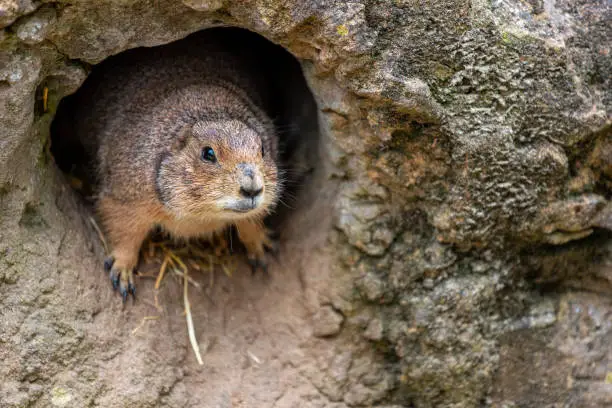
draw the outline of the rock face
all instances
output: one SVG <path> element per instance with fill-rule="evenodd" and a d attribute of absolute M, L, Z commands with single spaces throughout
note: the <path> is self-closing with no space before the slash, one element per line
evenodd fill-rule
<path fill-rule="evenodd" d="M 481 407 L 612 406 L 612 234 L 612 174 L 610 21 L 612 14 L 607 1 L 544 1 L 378 0 L 345 2 L 303 1 L 131 1 L 121 0 L 36 2 L 1 0 L 0 6 L 0 114 L 0 390 L 0 407 L 96 406 L 131 407 Z M 232 279 L 220 277 L 210 291 L 192 289 L 192 309 L 205 364 L 199 367 L 190 349 L 182 313 L 182 288 L 170 278 L 159 295 L 160 310 L 153 305 L 153 282 L 142 277 L 139 301 L 123 309 L 111 292 L 101 266 L 102 248 L 84 207 L 63 178 L 49 153 L 49 129 L 60 100 L 80 87 L 92 66 L 109 56 L 134 47 L 166 44 L 215 25 L 246 28 L 285 48 L 299 60 L 318 107 L 320 153 L 315 172 L 284 227 L 281 259 L 268 280 L 237 273 Z"/>

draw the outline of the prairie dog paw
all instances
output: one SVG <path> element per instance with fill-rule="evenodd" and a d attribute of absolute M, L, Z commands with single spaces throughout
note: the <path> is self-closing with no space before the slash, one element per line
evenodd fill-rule
<path fill-rule="evenodd" d="M 122 297 L 124 304 L 127 299 L 129 293 L 135 298 L 135 292 L 136 292 L 134 284 L 133 275 L 134 266 L 127 266 L 116 260 L 111 256 L 104 261 L 104 268 L 109 274 L 114 290 L 118 289 Z"/>
<path fill-rule="evenodd" d="M 259 268 L 266 274 L 268 263 L 266 259 L 266 254 L 270 253 L 274 255 L 278 254 L 278 243 L 273 232 L 263 226 L 263 224 L 251 222 L 237 225 L 239 237 L 246 249 L 247 253 L 248 261 L 254 274 Z"/>

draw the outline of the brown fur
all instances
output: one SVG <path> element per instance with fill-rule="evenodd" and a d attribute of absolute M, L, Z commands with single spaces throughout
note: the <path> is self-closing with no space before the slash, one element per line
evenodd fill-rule
<path fill-rule="evenodd" d="M 74 129 L 90 152 L 97 160 L 97 177 L 99 185 L 98 210 L 111 246 L 114 260 L 111 275 L 119 277 L 122 295 L 133 289 L 132 272 L 137 263 L 140 246 L 153 226 L 159 225 L 176 237 L 191 237 L 207 235 L 234 224 L 252 260 L 263 262 L 264 247 L 270 243 L 262 220 L 275 206 L 279 194 L 278 157 L 278 141 L 271 121 L 262 108 L 265 104 L 256 77 L 248 76 L 247 62 L 235 55 L 212 45 L 202 48 L 201 43 L 197 55 L 188 49 L 164 48 L 134 51 L 113 59 L 95 71 L 78 95 Z M 264 190 L 257 199 L 246 198 L 240 188 L 252 181 Z M 202 148 L 213 147 L 218 162 L 212 163 L 202 159 Z M 258 206 L 244 213 L 244 207 L 258 200 Z"/>

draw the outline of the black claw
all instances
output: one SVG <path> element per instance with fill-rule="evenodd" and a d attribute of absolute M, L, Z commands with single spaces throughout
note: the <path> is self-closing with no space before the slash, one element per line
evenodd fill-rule
<path fill-rule="evenodd" d="M 268 268 L 266 263 L 257 259 L 253 259 L 249 258 L 248 262 L 251 267 L 252 275 L 256 273 L 258 268 L 262 270 L 263 273 L 267 275 L 268 273 Z"/>
<path fill-rule="evenodd" d="M 129 283 L 128 286 L 128 292 L 132 294 L 133 298 L 135 298 L 136 291 L 135 286 L 131 283 Z"/>
<path fill-rule="evenodd" d="M 257 269 L 257 267 L 258 263 L 256 259 L 250 259 L 249 257 L 248 262 L 251 267 L 251 270 L 253 276 L 256 273 Z"/>
<path fill-rule="evenodd" d="M 112 282 L 113 286 L 114 291 L 115 290 L 118 288 L 119 284 L 119 275 L 115 273 L 115 272 L 111 270 L 110 274 L 110 278 Z"/>
<path fill-rule="evenodd" d="M 123 301 L 124 304 L 127 300 L 128 292 L 124 286 L 121 286 L 120 291 Z"/>
<path fill-rule="evenodd" d="M 110 257 L 107 257 L 104 261 L 104 270 L 109 273 L 114 263 L 114 259 L 111 255 Z"/>

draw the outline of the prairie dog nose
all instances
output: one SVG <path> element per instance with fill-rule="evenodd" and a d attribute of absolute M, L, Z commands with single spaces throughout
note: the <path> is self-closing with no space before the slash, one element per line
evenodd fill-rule
<path fill-rule="evenodd" d="M 241 163 L 237 165 L 238 171 L 238 180 L 240 188 L 240 194 L 244 197 L 249 198 L 253 198 L 262 193 L 264 184 L 263 182 L 263 178 L 260 172 L 254 165 L 246 163 Z"/>

